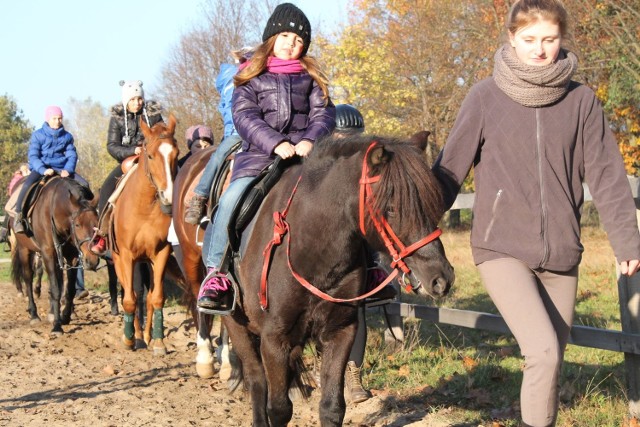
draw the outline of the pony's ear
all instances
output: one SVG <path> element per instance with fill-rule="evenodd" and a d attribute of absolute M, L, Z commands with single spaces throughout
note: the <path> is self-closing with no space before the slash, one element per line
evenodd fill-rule
<path fill-rule="evenodd" d="M 173 135 L 175 133 L 175 129 L 177 124 L 177 121 L 175 117 L 172 113 L 170 113 L 169 118 L 167 129 L 167 131 Z"/>
<path fill-rule="evenodd" d="M 431 132 L 424 130 L 416 133 L 411 136 L 409 140 L 410 143 L 415 145 L 421 151 L 425 151 L 428 145 L 428 138 Z"/>
<path fill-rule="evenodd" d="M 388 151 L 384 149 L 384 146 L 378 145 L 370 151 L 368 160 L 370 165 L 374 167 L 388 163 L 391 155 Z"/>
<path fill-rule="evenodd" d="M 140 128 L 142 131 L 145 138 L 146 139 L 148 139 L 149 138 L 151 133 L 150 128 L 146 122 L 144 121 L 146 120 L 140 120 Z"/>

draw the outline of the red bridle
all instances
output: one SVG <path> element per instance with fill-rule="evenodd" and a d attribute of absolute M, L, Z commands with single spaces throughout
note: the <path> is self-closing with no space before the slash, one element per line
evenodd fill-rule
<path fill-rule="evenodd" d="M 263 252 L 264 258 L 259 296 L 261 308 L 265 311 L 268 307 L 267 281 L 270 262 L 274 247 L 281 244 L 284 236 L 288 233 L 287 256 L 288 266 L 293 276 L 302 286 L 313 294 L 324 300 L 332 302 L 351 302 L 364 299 L 378 292 L 398 275 L 400 269 L 406 275 L 411 274 L 411 271 L 403 260 L 410 256 L 417 250 L 435 240 L 442 234 L 441 230 L 437 229 L 422 239 L 408 247 L 404 246 L 384 217 L 374 209 L 375 201 L 371 184 L 379 181 L 380 176 L 369 177 L 369 168 L 367 162 L 368 154 L 376 146 L 376 142 L 372 142 L 368 148 L 363 161 L 362 173 L 360 181 L 359 216 L 360 231 L 366 237 L 365 218 L 365 209 L 368 213 L 379 235 L 383 241 L 393 260 L 390 265 L 393 270 L 386 280 L 367 293 L 354 298 L 336 298 L 318 289 L 293 270 L 290 259 L 291 233 L 290 225 L 286 222 L 286 217 L 293 198 L 297 190 L 301 178 L 299 178 L 289 198 L 285 209 L 281 212 L 274 212 L 273 217 L 275 222 L 273 239 L 268 243 Z M 408 292 L 411 288 L 411 284 L 405 286 Z"/>

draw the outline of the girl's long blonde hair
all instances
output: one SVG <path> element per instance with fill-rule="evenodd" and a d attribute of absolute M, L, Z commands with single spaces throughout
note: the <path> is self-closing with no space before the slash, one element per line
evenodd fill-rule
<path fill-rule="evenodd" d="M 267 62 L 273 51 L 277 34 L 257 46 L 255 51 L 249 62 L 249 64 L 234 76 L 234 82 L 236 87 L 244 84 L 253 78 L 263 73 L 267 68 Z M 299 59 L 302 66 L 318 84 L 323 92 L 323 97 L 326 106 L 329 100 L 329 91 L 328 87 L 329 83 L 327 76 L 320 68 L 318 61 L 315 58 L 305 55 Z"/>

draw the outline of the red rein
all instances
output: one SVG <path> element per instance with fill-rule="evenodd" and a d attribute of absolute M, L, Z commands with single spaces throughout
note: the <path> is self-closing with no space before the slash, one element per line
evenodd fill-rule
<path fill-rule="evenodd" d="M 264 259 L 259 296 L 261 308 L 265 311 L 268 307 L 267 282 L 269 267 L 274 248 L 282 243 L 284 237 L 287 233 L 287 262 L 290 270 L 295 279 L 308 291 L 322 299 L 332 302 L 351 302 L 364 299 L 378 292 L 398 275 L 400 269 L 406 274 L 411 274 L 410 270 L 403 259 L 412 255 L 415 251 L 436 239 L 442 234 L 441 230 L 437 229 L 422 239 L 406 248 L 396 235 L 384 217 L 374 210 L 375 200 L 371 184 L 379 181 L 381 176 L 369 177 L 369 168 L 367 162 L 368 156 L 372 149 L 376 146 L 376 142 L 372 142 L 368 148 L 363 160 L 362 173 L 360 181 L 359 221 L 361 233 L 366 236 L 365 221 L 365 210 L 368 212 L 377 231 L 383 241 L 393 260 L 391 264 L 392 272 L 385 281 L 372 290 L 358 297 L 345 299 L 341 298 L 336 298 L 318 289 L 293 270 L 290 260 L 291 238 L 291 229 L 286 219 L 293 197 L 297 190 L 301 178 L 299 178 L 294 188 L 285 208 L 282 212 L 274 212 L 273 216 L 275 221 L 273 239 L 268 243 L 263 252 Z M 407 285 L 407 292 L 411 289 L 411 285 Z"/>

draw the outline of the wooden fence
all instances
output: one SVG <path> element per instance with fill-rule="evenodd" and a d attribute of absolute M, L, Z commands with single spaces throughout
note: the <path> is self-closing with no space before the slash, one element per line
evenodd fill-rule
<path fill-rule="evenodd" d="M 586 326 L 574 325 L 571 332 L 570 343 L 574 345 L 623 352 L 625 357 L 626 376 L 630 415 L 640 418 L 640 272 L 631 277 L 621 276 L 618 271 L 618 285 L 621 317 L 622 331 L 595 328 Z M 402 336 L 402 318 L 416 318 L 446 324 L 507 334 L 511 334 L 502 316 L 486 313 L 395 302 L 386 305 L 386 312 L 396 318 L 391 320 L 391 329 L 395 337 Z M 629 176 L 629 182 L 636 205 L 638 221 L 640 225 L 640 178 Z M 460 194 L 451 209 L 472 209 L 474 194 Z M 585 201 L 592 200 L 589 190 L 585 185 Z"/>

